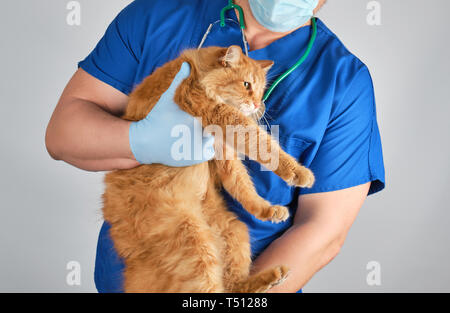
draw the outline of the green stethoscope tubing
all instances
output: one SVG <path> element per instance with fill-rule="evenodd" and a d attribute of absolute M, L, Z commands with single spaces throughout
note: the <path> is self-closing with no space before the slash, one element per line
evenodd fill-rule
<path fill-rule="evenodd" d="M 245 23 L 244 16 L 242 8 L 238 5 L 234 4 L 233 0 L 229 0 L 228 5 L 221 10 L 221 15 L 220 13 L 221 20 L 220 18 L 221 22 L 220 24 L 222 28 L 226 26 L 225 19 L 225 13 L 230 10 L 237 9 L 239 13 L 240 27 L 242 30 L 245 29 Z"/>
<path fill-rule="evenodd" d="M 314 17 L 310 20 L 312 20 L 312 32 L 307 48 L 305 52 L 299 60 L 290 68 L 279 77 L 275 81 L 264 94 L 263 101 L 264 102 L 268 99 L 277 86 L 293 72 L 303 64 L 310 54 L 315 42 L 317 35 L 317 25 L 316 18 Z M 238 5 L 234 4 L 233 0 L 229 0 L 229 2 L 227 6 L 221 10 L 221 27 L 226 27 L 225 18 L 225 13 L 229 10 L 235 9 L 238 10 L 239 14 L 240 27 L 242 31 L 245 29 L 245 25 L 244 16 L 242 8 Z"/>

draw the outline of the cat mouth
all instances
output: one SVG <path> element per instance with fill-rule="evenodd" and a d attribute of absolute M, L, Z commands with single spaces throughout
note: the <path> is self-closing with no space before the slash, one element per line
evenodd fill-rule
<path fill-rule="evenodd" d="M 239 108 L 242 113 L 246 116 L 250 116 L 257 113 L 259 110 L 259 108 L 254 105 L 250 105 L 245 103 L 243 104 L 241 104 Z"/>

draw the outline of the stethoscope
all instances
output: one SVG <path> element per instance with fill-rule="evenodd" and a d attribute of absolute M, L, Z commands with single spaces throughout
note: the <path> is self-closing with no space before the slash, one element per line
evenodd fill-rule
<path fill-rule="evenodd" d="M 242 39 L 244 44 L 245 53 L 248 57 L 248 44 L 244 33 L 245 27 L 245 21 L 243 11 L 241 7 L 233 2 L 233 0 L 229 0 L 228 5 L 221 10 L 220 16 L 220 20 L 210 24 L 207 30 L 202 39 L 198 49 L 202 47 L 205 41 L 211 30 L 215 24 L 220 23 L 220 27 L 226 27 L 226 21 L 237 23 L 235 20 L 229 19 L 225 17 L 227 11 L 236 9 L 239 14 L 239 24 L 242 35 Z M 265 102 L 270 96 L 277 86 L 293 72 L 305 62 L 309 55 L 315 42 L 317 35 L 317 26 L 316 19 L 314 16 L 312 19 L 312 32 L 307 48 L 305 52 L 299 60 L 291 67 L 285 72 L 277 78 L 273 84 L 267 89 L 263 97 L 263 102 Z"/>

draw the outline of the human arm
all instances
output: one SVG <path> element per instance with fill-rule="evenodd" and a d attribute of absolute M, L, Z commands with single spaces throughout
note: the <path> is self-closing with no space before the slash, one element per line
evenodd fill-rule
<path fill-rule="evenodd" d="M 142 121 L 131 123 L 119 118 L 127 106 L 128 96 L 139 82 L 146 77 L 137 75 L 145 62 L 145 70 L 148 74 L 157 61 L 142 55 L 143 47 L 150 32 L 144 12 L 150 12 L 154 2 L 134 1 L 121 11 L 109 26 L 104 35 L 95 48 L 79 65 L 78 70 L 67 86 L 48 125 L 46 136 L 46 145 L 50 155 L 56 159 L 63 160 L 85 170 L 97 171 L 132 168 L 140 164 L 161 163 L 172 166 L 183 166 L 195 164 L 211 158 L 212 152 L 202 160 L 174 160 L 169 150 L 172 139 L 170 130 L 175 125 L 186 125 L 191 131 L 195 122 L 191 116 L 180 110 L 171 97 L 178 84 L 173 85 L 172 90 L 165 93 L 167 99 L 158 102 L 147 117 Z M 202 142 L 212 147 L 213 137 L 208 137 Z M 182 80 L 189 75 L 190 69 L 181 73 Z"/>
<path fill-rule="evenodd" d="M 117 169 L 126 169 L 135 167 L 139 164 L 134 158 L 129 145 L 129 132 L 130 122 L 118 118 L 124 111 L 128 101 L 128 96 L 116 89 L 92 76 L 80 68 L 74 75 L 66 87 L 56 107 L 48 125 L 45 140 L 48 152 L 55 160 L 62 160 L 84 170 L 95 171 L 103 171 Z"/>
<path fill-rule="evenodd" d="M 370 182 L 350 188 L 328 192 L 312 194 L 304 194 L 299 197 L 298 205 L 293 224 L 283 235 L 269 245 L 264 251 L 253 263 L 252 272 L 255 273 L 282 264 L 288 266 L 291 271 L 287 279 L 284 283 L 274 287 L 269 292 L 279 293 L 286 292 L 295 292 L 304 287 L 314 274 L 330 262 L 339 252 L 344 242 L 348 232 L 356 217 L 369 191 Z"/>
<path fill-rule="evenodd" d="M 86 170 L 103 170 L 118 169 L 118 167 L 104 169 L 106 165 L 115 166 L 113 164 L 134 167 L 141 164 L 161 163 L 170 166 L 189 166 L 209 160 L 214 157 L 214 136 L 199 134 L 202 141 L 201 158 L 195 158 L 191 155 L 186 159 L 179 159 L 173 154 L 172 147 L 176 140 L 173 134 L 173 128 L 182 125 L 188 128 L 191 133 L 202 129 L 199 121 L 180 109 L 174 101 L 175 92 L 184 79 L 190 75 L 190 67 L 188 63 L 183 63 L 180 70 L 173 80 L 170 86 L 159 99 L 151 112 L 144 119 L 134 122 L 126 122 L 116 118 L 112 114 L 122 111 L 120 105 L 108 105 L 108 90 L 103 90 L 104 94 L 96 98 L 97 92 L 79 82 L 81 90 L 75 91 L 75 96 L 66 98 L 62 97 L 62 101 L 70 106 L 73 103 L 77 107 L 72 111 L 66 107 L 54 112 L 68 110 L 71 114 L 61 114 L 50 122 L 47 134 L 47 147 L 58 147 L 63 151 L 68 151 L 64 154 L 64 160 L 69 163 L 86 165 Z M 94 105 L 97 103 L 105 103 L 99 109 Z M 71 86 L 72 81 L 68 86 L 69 91 L 78 88 Z M 128 157 L 126 159 L 117 159 L 115 155 Z M 112 115 L 104 114 L 105 110 Z M 77 102 L 71 102 L 72 98 Z M 190 149 L 193 152 L 195 146 Z M 195 141 L 191 140 L 193 146 Z"/>
<path fill-rule="evenodd" d="M 141 41 L 132 41 L 130 34 L 138 33 L 142 28 L 141 24 L 136 24 L 140 12 L 137 6 L 133 4 L 122 10 L 109 26 L 104 35 L 95 48 L 79 65 L 78 69 L 66 87 L 55 109 L 47 128 L 46 137 L 46 144 L 49 154 L 55 159 L 65 161 L 77 167 L 85 170 L 96 171 L 132 168 L 138 165 L 132 156 L 128 138 L 129 122 L 120 119 L 119 117 L 125 110 L 128 100 L 128 94 L 132 91 L 133 81 L 139 61 L 137 52 Z"/>

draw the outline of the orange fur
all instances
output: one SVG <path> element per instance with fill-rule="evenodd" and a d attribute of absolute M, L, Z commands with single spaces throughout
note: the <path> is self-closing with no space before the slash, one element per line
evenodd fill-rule
<path fill-rule="evenodd" d="M 227 160 L 214 160 L 197 165 L 183 168 L 172 168 L 160 164 L 142 165 L 134 169 L 114 171 L 106 175 L 103 212 L 105 220 L 111 224 L 110 233 L 116 249 L 125 262 L 125 292 L 264 292 L 285 279 L 288 272 L 287 267 L 281 266 L 250 276 L 251 257 L 248 231 L 245 224 L 229 211 L 220 193 L 222 187 L 240 202 L 246 210 L 263 220 L 278 222 L 288 219 L 288 208 L 271 204 L 258 195 L 244 166 L 238 158 Z M 177 59 L 162 66 L 140 84 L 130 96 L 124 119 L 136 121 L 143 119 L 149 113 L 160 97 L 168 88 L 183 62 L 191 64 L 191 75 L 179 86 L 175 95 L 175 101 L 181 109 L 194 116 L 202 117 L 203 126 L 217 125 L 225 130 L 226 125 L 243 125 L 254 129 L 261 141 L 266 141 L 279 155 L 279 167 L 273 171 L 290 184 L 300 186 L 311 186 L 314 180 L 312 173 L 283 151 L 255 121 L 242 113 L 242 103 L 260 103 L 266 82 L 265 78 L 266 72 L 273 63 L 269 61 L 256 61 L 246 57 L 238 47 L 233 46 L 228 49 L 215 47 L 186 51 Z M 246 134 L 244 145 L 231 147 L 246 154 L 255 149 Z M 267 161 L 257 156 L 257 161 L 264 165 Z M 227 150 L 226 144 L 215 149 Z M 251 88 L 244 84 L 244 80 L 251 83 Z"/>

